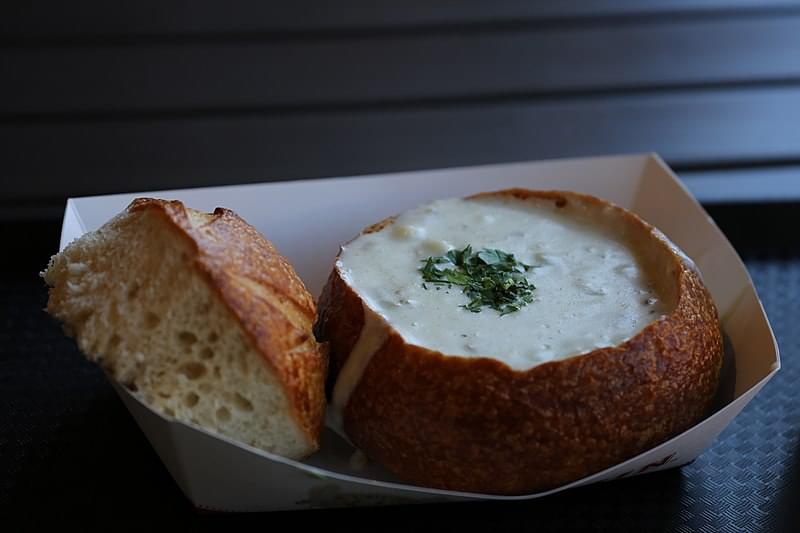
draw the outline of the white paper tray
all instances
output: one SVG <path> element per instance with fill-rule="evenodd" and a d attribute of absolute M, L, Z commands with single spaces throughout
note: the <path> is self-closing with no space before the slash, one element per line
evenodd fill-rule
<path fill-rule="evenodd" d="M 695 427 L 647 452 L 597 474 L 547 492 L 511 497 L 428 489 L 399 483 L 373 463 L 360 470 L 349 465 L 353 449 L 331 431 L 324 432 L 322 450 L 302 463 L 278 457 L 189 425 L 168 420 L 150 409 L 115 383 L 116 389 L 185 495 L 199 508 L 229 511 L 255 511 L 474 499 L 511 500 L 536 498 L 582 485 L 675 467 L 690 462 L 703 452 L 781 366 L 777 344 L 748 273 L 730 243 L 663 161 L 653 154 L 521 163 L 369 176 L 125 194 L 69 199 L 65 210 L 60 249 L 85 232 L 97 228 L 140 196 L 179 199 L 192 208 L 210 211 L 219 206 L 232 209 L 263 233 L 292 263 L 312 293 L 318 295 L 332 267 L 339 245 L 355 236 L 365 226 L 430 200 L 512 187 L 571 190 L 597 195 L 638 213 L 681 247 L 697 263 L 720 311 L 728 345 L 723 384 L 716 412 Z"/>

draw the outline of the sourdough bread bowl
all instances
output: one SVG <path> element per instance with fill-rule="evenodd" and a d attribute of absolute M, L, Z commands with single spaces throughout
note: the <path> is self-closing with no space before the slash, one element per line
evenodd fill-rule
<path fill-rule="evenodd" d="M 722 360 L 722 339 L 717 310 L 694 264 L 665 236 L 632 213 L 595 197 L 569 192 L 513 189 L 435 202 L 366 228 L 357 238 L 343 246 L 318 303 L 317 340 L 330 344 L 329 417 L 359 449 L 406 481 L 425 486 L 461 491 L 512 495 L 542 491 L 574 481 L 628 459 L 693 426 L 708 412 L 717 388 Z M 503 287 L 512 286 L 517 292 L 505 293 L 466 270 L 470 261 L 483 272 L 505 264 Z"/>
<path fill-rule="evenodd" d="M 317 450 L 325 408 L 324 385 L 328 354 L 314 339 L 312 328 L 316 315 L 315 303 L 292 267 L 266 239 L 232 211 L 220 208 L 208 214 L 185 207 L 181 202 L 139 198 L 102 227 L 75 240 L 52 259 L 42 275 L 49 286 L 47 311 L 62 323 L 84 354 L 150 407 L 164 415 L 286 457 L 302 458 Z"/>

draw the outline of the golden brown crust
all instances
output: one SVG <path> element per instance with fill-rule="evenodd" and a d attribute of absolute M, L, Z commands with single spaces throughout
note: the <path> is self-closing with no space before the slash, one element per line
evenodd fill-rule
<path fill-rule="evenodd" d="M 394 223 L 396 216 L 391 216 L 366 228 L 361 232 L 365 234 L 377 232 Z"/>
<path fill-rule="evenodd" d="M 327 346 L 337 348 L 329 350 L 329 369 L 327 390 L 331 392 L 336 379 L 359 336 L 364 323 L 364 309 L 357 297 L 334 269 L 326 283 L 320 296 L 318 308 L 319 312 L 317 322 L 314 328 L 316 338 L 320 340 L 324 338 Z"/>
<path fill-rule="evenodd" d="M 392 330 L 387 341 L 373 356 L 344 410 L 344 427 L 351 440 L 368 455 L 408 481 L 428 486 L 475 492 L 518 494 L 549 489 L 581 478 L 628 459 L 691 427 L 707 412 L 716 390 L 722 358 L 722 340 L 717 311 L 696 270 L 678 254 L 669 252 L 677 281 L 677 299 L 675 309 L 620 346 L 595 350 L 581 356 L 543 364 L 526 371 L 516 371 L 495 359 L 453 357 L 406 343 Z M 320 301 L 319 339 L 331 341 L 332 379 L 344 363 L 357 338 L 364 320 L 361 300 L 334 269 Z M 504 195 L 552 200 L 560 207 L 574 200 L 613 209 L 629 224 L 662 237 L 635 215 L 594 197 L 559 191 L 538 192 L 517 189 L 473 196 Z"/>
<path fill-rule="evenodd" d="M 133 201 L 128 208 L 129 213 L 152 208 L 165 217 L 171 225 L 189 240 L 197 253 L 193 263 L 214 291 L 237 318 L 265 360 L 274 370 L 284 386 L 296 419 L 310 440 L 318 447 L 325 406 L 324 383 L 327 367 L 326 347 L 317 343 L 311 330 L 317 313 L 313 299 L 287 260 L 257 231 L 232 211 L 219 207 L 210 215 L 186 208 L 180 201 L 140 198 Z"/>

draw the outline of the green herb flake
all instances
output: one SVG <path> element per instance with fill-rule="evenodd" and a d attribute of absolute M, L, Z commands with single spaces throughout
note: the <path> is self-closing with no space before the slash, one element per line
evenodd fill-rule
<path fill-rule="evenodd" d="M 487 306 L 499 312 L 501 316 L 518 311 L 533 300 L 532 292 L 535 288 L 523 274 L 534 267 L 515 260 L 514 255 L 495 249 L 483 249 L 476 253 L 469 244 L 461 250 L 450 250 L 444 256 L 432 257 L 422 260 L 423 266 L 419 268 L 424 281 L 437 285 L 437 290 L 443 285 L 449 286 L 456 285 L 462 287 L 462 292 L 471 300 L 462 306 L 469 311 L 477 313 Z"/>

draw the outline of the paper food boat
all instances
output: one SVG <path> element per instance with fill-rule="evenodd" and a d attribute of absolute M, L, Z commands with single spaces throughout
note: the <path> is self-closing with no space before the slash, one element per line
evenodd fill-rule
<path fill-rule="evenodd" d="M 351 459 L 354 449 L 328 429 L 323 436 L 322 449 L 303 463 L 281 458 L 157 414 L 115 383 L 117 391 L 184 493 L 199 508 L 227 511 L 261 511 L 325 507 L 464 500 L 514 500 L 536 498 L 582 485 L 686 465 L 702 453 L 780 367 L 778 348 L 766 316 L 747 271 L 730 243 L 665 163 L 653 154 L 522 163 L 356 177 L 125 194 L 71 199 L 67 203 L 61 237 L 61 248 L 85 232 L 96 228 L 125 208 L 135 196 L 148 196 L 181 200 L 190 207 L 210 211 L 219 206 L 233 209 L 265 235 L 290 260 L 314 296 L 319 294 L 340 245 L 356 235 L 364 226 L 434 199 L 513 187 L 572 190 L 596 195 L 636 212 L 678 244 L 698 265 L 720 311 L 727 344 L 722 386 L 715 412 L 696 426 L 666 442 L 627 461 L 573 483 L 546 492 L 510 497 L 430 489 L 401 483 L 372 463 L 360 469 Z"/>

